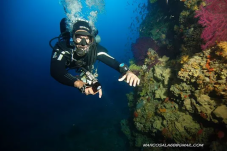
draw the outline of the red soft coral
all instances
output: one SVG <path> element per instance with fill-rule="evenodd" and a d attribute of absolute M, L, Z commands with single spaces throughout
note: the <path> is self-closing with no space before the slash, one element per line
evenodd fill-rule
<path fill-rule="evenodd" d="M 136 43 L 133 43 L 131 46 L 133 54 L 135 61 L 136 64 L 139 65 L 143 65 L 144 63 L 144 61 L 147 56 L 148 49 L 151 48 L 155 50 L 156 52 L 159 48 L 153 39 L 149 37 L 141 37 L 136 40 Z"/>
<path fill-rule="evenodd" d="M 201 4 L 200 9 L 201 10 L 196 11 L 196 16 L 195 14 L 196 19 L 198 17 L 200 18 L 198 23 L 205 27 L 201 35 L 201 38 L 205 41 L 205 45 L 201 45 L 202 49 L 206 49 L 207 48 L 215 45 L 217 41 L 218 42 L 223 41 L 227 41 L 227 0 L 205 0 L 206 4 L 207 5 L 203 7 Z"/>

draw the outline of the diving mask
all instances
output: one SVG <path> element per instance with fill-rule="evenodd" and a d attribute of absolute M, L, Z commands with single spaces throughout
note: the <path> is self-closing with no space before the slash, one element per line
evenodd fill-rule
<path fill-rule="evenodd" d="M 74 42 L 76 45 L 75 51 L 78 56 L 84 56 L 90 49 L 90 45 L 92 42 L 91 38 L 88 36 L 84 36 L 78 35 L 77 37 L 77 34 L 74 38 Z"/>
<path fill-rule="evenodd" d="M 76 45 L 82 45 L 80 46 L 90 45 L 92 41 L 92 38 L 88 36 L 75 36 L 74 41 Z"/>

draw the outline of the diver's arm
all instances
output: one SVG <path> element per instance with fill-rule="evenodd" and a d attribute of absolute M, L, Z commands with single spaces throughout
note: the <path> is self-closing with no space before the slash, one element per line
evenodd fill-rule
<path fill-rule="evenodd" d="M 107 65 L 111 67 L 117 71 L 120 72 L 119 66 L 120 64 L 118 61 L 111 56 L 105 52 L 98 52 L 97 55 L 97 59 Z"/>
<path fill-rule="evenodd" d="M 122 74 L 124 73 L 120 71 L 120 63 L 115 59 L 107 53 L 108 51 L 107 49 L 99 44 L 97 46 L 97 60 L 98 60 L 111 67 L 120 73 Z"/>
<path fill-rule="evenodd" d="M 50 69 L 50 73 L 52 77 L 60 83 L 64 84 L 65 85 L 75 87 L 75 86 L 77 79 L 77 78 L 73 76 L 69 73 L 67 71 L 65 65 L 67 61 L 67 59 L 61 54 L 54 52 L 52 54 Z"/>
<path fill-rule="evenodd" d="M 69 73 L 67 71 L 65 68 L 65 64 L 67 61 L 67 59 L 63 56 L 61 56 L 61 54 L 56 56 L 53 52 L 51 60 L 50 73 L 52 77 L 60 83 L 62 83 L 62 84 L 78 88 L 78 89 L 82 90 L 82 88 L 87 84 L 73 76 Z M 102 94 L 102 90 L 100 89 L 99 91 L 95 92 L 93 92 L 92 87 L 86 87 L 83 93 L 85 93 L 87 95 L 96 95 L 94 94 L 99 93 L 99 98 L 101 98 Z"/>
<path fill-rule="evenodd" d="M 129 84 L 130 86 L 134 86 L 139 85 L 140 81 L 140 79 L 133 73 L 129 70 L 127 69 L 128 67 L 123 64 L 123 67 L 121 64 L 121 67 L 120 66 L 120 63 L 112 57 L 105 52 L 101 51 L 100 50 L 97 54 L 97 59 L 101 61 L 107 65 L 113 68 L 123 75 L 120 79 L 117 80 L 121 81 L 126 80 Z M 121 69 L 119 68 L 123 69 L 124 70 L 119 70 Z"/>
<path fill-rule="evenodd" d="M 117 71 L 122 74 L 119 67 L 120 63 L 118 61 L 108 54 L 108 50 L 104 47 L 99 44 L 97 44 L 97 60 L 98 60 L 111 67 Z"/>

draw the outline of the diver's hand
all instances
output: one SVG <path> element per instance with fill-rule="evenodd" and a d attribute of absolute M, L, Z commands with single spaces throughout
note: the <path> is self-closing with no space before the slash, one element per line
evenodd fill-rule
<path fill-rule="evenodd" d="M 84 84 L 87 84 L 82 81 L 78 80 L 74 82 L 74 87 L 79 88 L 79 89 L 83 87 Z"/>
<path fill-rule="evenodd" d="M 99 98 L 103 97 L 102 96 L 102 89 L 98 90 L 100 91 L 94 92 L 92 88 L 93 87 L 89 87 L 85 89 L 85 94 L 87 95 L 91 95 L 89 94 L 94 95 L 97 93 L 99 93 Z"/>
<path fill-rule="evenodd" d="M 125 72 L 127 73 L 121 78 L 117 80 L 120 81 L 122 81 L 126 79 L 127 80 L 127 84 L 128 82 L 131 87 L 133 83 L 134 88 L 137 84 L 138 86 L 140 82 L 140 80 L 135 74 L 130 71 Z"/>
<path fill-rule="evenodd" d="M 87 87 L 86 89 L 85 87 L 84 93 L 87 95 L 91 94 L 94 95 L 97 93 L 99 93 L 99 98 L 103 97 L 102 96 L 102 89 L 98 90 L 100 91 L 94 92 L 93 93 L 92 87 Z M 77 89 L 81 89 L 86 83 L 85 83 L 82 81 L 78 80 L 74 82 L 74 87 L 79 88 Z"/>

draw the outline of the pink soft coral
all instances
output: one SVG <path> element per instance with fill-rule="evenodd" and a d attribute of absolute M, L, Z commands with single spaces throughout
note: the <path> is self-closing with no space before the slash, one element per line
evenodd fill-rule
<path fill-rule="evenodd" d="M 205 41 L 205 45 L 201 45 L 202 49 L 206 49 L 207 48 L 215 45 L 217 41 L 218 42 L 223 41 L 227 41 L 227 0 L 205 0 L 206 4 L 206 6 L 200 6 L 200 10 L 196 11 L 196 16 L 195 14 L 196 19 L 198 16 L 200 19 L 198 23 L 205 27 L 201 35 L 201 38 Z"/>

